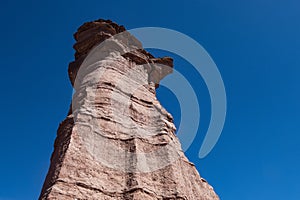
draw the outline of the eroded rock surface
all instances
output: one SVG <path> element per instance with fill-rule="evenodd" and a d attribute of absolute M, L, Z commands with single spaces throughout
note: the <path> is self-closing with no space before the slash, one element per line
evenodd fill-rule
<path fill-rule="evenodd" d="M 175 134 L 176 129 L 173 123 L 173 118 L 160 104 L 155 95 L 155 89 L 163 77 L 172 72 L 173 61 L 170 57 L 156 58 L 143 49 L 141 43 L 127 32 L 124 27 L 107 20 L 99 20 L 83 24 L 74 35 L 76 42 L 74 46 L 75 52 L 75 61 L 69 64 L 69 76 L 75 92 L 70 111 L 66 119 L 60 124 L 54 146 L 54 151 L 51 158 L 51 164 L 39 199 L 77 200 L 81 199 L 102 200 L 158 200 L 184 199 L 189 200 L 215 200 L 219 199 L 212 188 L 205 180 L 201 178 L 194 165 L 188 161 L 181 149 L 180 143 Z"/>

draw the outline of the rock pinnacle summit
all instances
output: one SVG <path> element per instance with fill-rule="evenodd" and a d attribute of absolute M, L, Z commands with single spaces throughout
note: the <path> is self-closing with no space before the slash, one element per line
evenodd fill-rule
<path fill-rule="evenodd" d="M 219 198 L 207 181 L 201 178 L 193 163 L 189 162 L 181 148 L 180 143 L 175 133 L 176 129 L 171 114 L 166 111 L 157 99 L 155 90 L 159 85 L 160 80 L 172 72 L 173 64 L 173 59 L 169 57 L 156 58 L 144 49 L 141 43 L 123 27 L 109 20 L 100 20 L 84 23 L 74 35 L 76 42 L 74 46 L 75 51 L 75 60 L 69 64 L 68 72 L 71 83 L 75 91 L 69 112 L 66 118 L 59 126 L 49 169 L 40 195 L 39 200 L 192 200 L 218 200 Z"/>

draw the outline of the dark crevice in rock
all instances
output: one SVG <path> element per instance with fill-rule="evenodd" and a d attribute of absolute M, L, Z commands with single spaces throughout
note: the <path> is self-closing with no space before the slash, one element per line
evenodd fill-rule
<path fill-rule="evenodd" d="M 67 151 L 70 142 L 72 130 L 74 123 L 73 117 L 72 116 L 68 116 L 60 125 L 57 132 L 57 136 L 54 145 L 54 152 L 52 153 L 51 160 L 51 164 L 42 189 L 39 199 L 42 200 L 46 199 L 48 194 L 51 192 L 51 188 L 55 183 L 58 178 L 63 161 L 65 154 Z"/>

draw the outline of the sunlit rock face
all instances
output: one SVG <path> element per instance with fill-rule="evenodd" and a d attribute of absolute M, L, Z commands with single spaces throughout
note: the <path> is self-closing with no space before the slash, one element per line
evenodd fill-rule
<path fill-rule="evenodd" d="M 175 199 L 204 200 L 219 199 L 210 185 L 200 177 L 194 165 L 188 161 L 181 149 L 180 143 L 175 134 L 176 129 L 174 125 L 172 116 L 164 109 L 156 98 L 155 91 L 163 77 L 172 72 L 173 61 L 170 57 L 156 58 L 142 48 L 142 44 L 122 27 L 108 20 L 98 20 L 83 24 L 74 35 L 76 42 L 74 46 L 75 52 L 75 61 L 69 64 L 69 77 L 75 91 L 71 107 L 67 118 L 60 124 L 55 142 L 49 170 L 39 199 L 73 200 L 77 199 L 114 200 L 128 200 L 132 199 L 141 200 L 168 200 Z"/>

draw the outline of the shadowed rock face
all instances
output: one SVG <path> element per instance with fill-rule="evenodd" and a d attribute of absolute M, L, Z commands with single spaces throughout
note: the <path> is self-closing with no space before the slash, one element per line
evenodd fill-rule
<path fill-rule="evenodd" d="M 132 199 L 141 200 L 170 200 L 174 199 L 209 200 L 219 199 L 209 184 L 200 177 L 194 165 L 188 161 L 181 149 L 180 143 L 175 134 L 176 129 L 173 123 L 173 118 L 160 104 L 155 95 L 155 88 L 159 86 L 159 82 L 163 77 L 172 72 L 173 62 L 172 57 L 156 58 L 142 48 L 142 44 L 122 27 L 109 20 L 97 20 L 82 25 L 74 35 L 75 41 L 75 61 L 70 63 L 68 72 L 72 84 L 75 90 L 71 108 L 66 119 L 60 124 L 55 142 L 49 170 L 39 199 L 67 199 L 128 200 Z"/>

